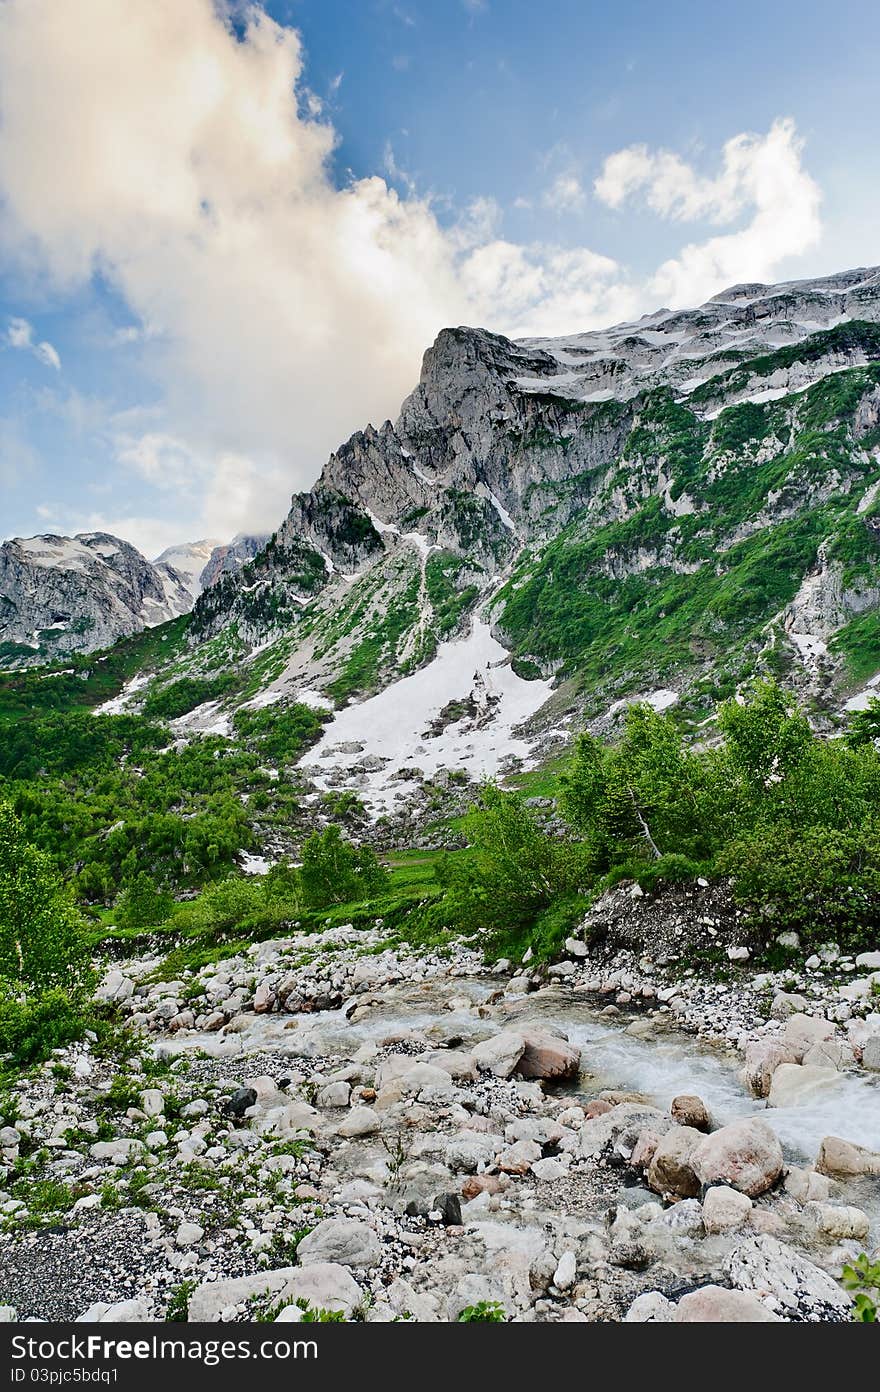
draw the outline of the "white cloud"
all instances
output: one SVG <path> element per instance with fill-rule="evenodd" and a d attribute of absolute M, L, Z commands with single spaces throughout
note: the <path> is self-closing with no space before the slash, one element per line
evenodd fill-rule
<path fill-rule="evenodd" d="M 696 177 L 644 165 L 638 183 L 629 165 L 609 162 L 599 179 L 607 201 L 619 205 L 640 189 L 674 217 L 699 205 L 714 217 L 730 198 L 757 210 L 750 229 L 685 248 L 650 279 L 636 282 L 615 262 L 584 247 L 522 246 L 502 238 L 500 212 L 490 199 L 478 200 L 451 229 L 440 222 L 436 204 L 406 181 L 401 194 L 380 177 L 353 179 L 340 190 L 328 171 L 336 133 L 303 86 L 300 38 L 253 6 L 236 5 L 237 31 L 226 20 L 227 0 L 79 0 L 5 0 L 0 6 L 0 252 L 46 284 L 75 291 L 99 271 L 130 308 L 145 366 L 163 390 L 162 407 L 146 422 L 115 423 L 120 463 L 182 501 L 169 541 L 191 532 L 224 535 L 281 521 L 291 492 L 312 483 L 331 450 L 353 430 L 393 415 L 415 380 L 424 350 L 445 324 L 471 322 L 511 334 L 573 332 L 656 307 L 656 295 L 686 303 L 721 289 L 730 278 L 758 278 L 804 245 L 813 184 L 801 168 L 795 136 L 740 137 L 726 148 L 721 190 L 709 195 Z M 389 149 L 389 167 L 403 175 Z"/>
<path fill-rule="evenodd" d="M 61 367 L 60 357 L 55 347 L 48 341 L 35 341 L 33 326 L 24 318 L 14 317 L 9 320 L 6 336 L 7 345 L 16 350 L 28 351 L 44 365 L 59 371 Z"/>
<path fill-rule="evenodd" d="M 608 157 L 594 186 L 597 197 L 612 208 L 620 208 L 637 193 L 643 193 L 648 206 L 660 216 L 679 221 L 706 219 L 720 225 L 729 224 L 747 213 L 751 219 L 740 229 L 686 245 L 677 256 L 664 263 L 647 283 L 660 303 L 678 305 L 703 299 L 739 280 L 770 280 L 785 258 L 803 253 L 820 242 L 820 190 L 801 162 L 803 150 L 793 120 L 776 120 L 766 135 L 739 134 L 723 147 L 721 171 L 714 177 L 703 177 L 678 156 L 667 151 L 652 152 L 644 145 L 624 149 Z"/>
<path fill-rule="evenodd" d="M 542 204 L 557 213 L 568 213 L 582 210 L 586 201 L 586 195 L 579 178 L 574 173 L 560 173 L 542 196 Z"/>

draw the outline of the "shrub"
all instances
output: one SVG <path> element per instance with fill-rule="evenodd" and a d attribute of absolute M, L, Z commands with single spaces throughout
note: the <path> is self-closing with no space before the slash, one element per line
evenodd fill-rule
<path fill-rule="evenodd" d="M 169 918 L 174 905 L 173 897 L 169 892 L 159 889 L 150 875 L 142 871 L 131 881 L 125 887 L 117 902 L 117 921 L 122 928 L 144 928 L 161 924 Z"/>
<path fill-rule="evenodd" d="M 371 848 L 366 846 L 357 847 L 343 838 L 338 827 L 331 825 L 322 833 L 313 833 L 303 844 L 300 880 L 305 900 L 312 907 L 322 907 L 362 900 L 376 895 L 385 887 L 388 877 Z"/>

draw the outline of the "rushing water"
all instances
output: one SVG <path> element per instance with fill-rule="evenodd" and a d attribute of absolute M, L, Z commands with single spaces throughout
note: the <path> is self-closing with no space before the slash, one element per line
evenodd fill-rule
<path fill-rule="evenodd" d="M 510 1015 L 481 1018 L 476 1009 L 499 985 L 486 977 L 397 987 L 388 991 L 381 1005 L 356 1022 L 349 1022 L 341 1011 L 292 1018 L 275 1014 L 255 1017 L 244 1035 L 201 1035 L 177 1040 L 177 1047 L 205 1047 L 208 1052 L 231 1055 L 264 1048 L 307 1056 L 338 1053 L 350 1056 L 362 1042 L 380 1040 L 397 1030 L 422 1031 L 439 1024 L 447 1032 L 459 1031 L 465 1040 L 536 1022 L 557 1027 L 582 1049 L 585 1094 L 611 1088 L 641 1093 L 666 1110 L 676 1094 L 695 1093 L 703 1099 L 717 1125 L 759 1112 L 777 1133 L 788 1158 L 795 1163 L 812 1162 L 823 1136 L 834 1135 L 880 1150 L 880 1078 L 858 1071 L 842 1072 L 823 1095 L 800 1107 L 770 1108 L 750 1095 L 738 1080 L 736 1060 L 709 1050 L 689 1036 L 666 1030 L 647 1038 L 627 1033 L 625 1024 L 599 1017 L 589 1004 L 555 993 L 531 997 L 515 1004 Z M 462 1004 L 450 1011 L 448 1001 L 461 998 Z"/>

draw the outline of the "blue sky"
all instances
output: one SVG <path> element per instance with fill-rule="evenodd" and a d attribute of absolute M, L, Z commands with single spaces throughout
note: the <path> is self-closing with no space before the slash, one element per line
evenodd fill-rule
<path fill-rule="evenodd" d="M 392 416 L 417 378 L 421 353 L 445 322 L 477 322 L 510 334 L 569 332 L 704 298 L 736 279 L 788 279 L 880 261 L 876 88 L 880 11 L 862 0 L 823 4 L 600 3 L 556 0 L 269 0 L 262 6 L 193 0 L 0 1 L 0 535 L 109 528 L 153 553 L 175 541 L 276 526 L 294 489 L 310 486 L 333 446 L 366 421 Z"/>

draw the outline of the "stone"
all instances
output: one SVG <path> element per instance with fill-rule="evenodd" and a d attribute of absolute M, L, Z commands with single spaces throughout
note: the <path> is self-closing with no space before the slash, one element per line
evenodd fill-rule
<path fill-rule="evenodd" d="M 553 1277 L 553 1284 L 558 1290 L 563 1291 L 570 1289 L 575 1282 L 577 1271 L 575 1252 L 569 1250 L 564 1253 L 556 1267 Z"/>
<path fill-rule="evenodd" d="M 664 1228 L 670 1232 L 683 1237 L 700 1238 L 704 1236 L 704 1225 L 702 1207 L 696 1198 L 689 1198 L 673 1204 L 651 1219 L 652 1229 Z"/>
<path fill-rule="evenodd" d="M 695 1150 L 703 1138 L 701 1133 L 694 1128 L 682 1125 L 674 1125 L 659 1141 L 647 1172 L 647 1181 L 650 1188 L 661 1195 L 688 1198 L 696 1196 L 700 1191 L 700 1181 L 693 1167 L 692 1158 Z"/>
<path fill-rule="evenodd" d="M 831 1177 L 844 1179 L 865 1176 L 880 1176 L 880 1153 L 837 1137 L 830 1136 L 824 1138 L 820 1145 L 815 1167 L 818 1172 Z"/>
<path fill-rule="evenodd" d="M 451 1074 L 444 1068 L 407 1055 L 391 1055 L 382 1062 L 377 1070 L 375 1084 L 378 1092 L 392 1082 L 396 1082 L 404 1093 L 419 1092 L 422 1088 L 433 1087 L 449 1088 L 452 1081 Z"/>
<path fill-rule="evenodd" d="M 852 1045 L 847 1041 L 832 1038 L 813 1045 L 803 1056 L 803 1066 L 815 1066 L 831 1068 L 841 1070 L 854 1065 L 854 1051 Z"/>
<path fill-rule="evenodd" d="M 504 1150 L 498 1155 L 497 1162 L 498 1168 L 506 1173 L 522 1175 L 526 1174 L 533 1162 L 541 1159 L 542 1153 L 541 1148 L 536 1142 L 529 1140 L 520 1140 Z"/>
<path fill-rule="evenodd" d="M 515 1069 L 522 1078 L 550 1081 L 558 1081 L 577 1078 L 580 1072 L 581 1050 L 561 1038 L 538 1029 L 523 1030 L 525 1046 Z"/>
<path fill-rule="evenodd" d="M 184 1221 L 179 1226 L 175 1235 L 175 1242 L 178 1247 L 188 1248 L 200 1242 L 204 1235 L 204 1229 L 199 1225 L 193 1222 Z"/>
<path fill-rule="evenodd" d="M 372 1229 L 366 1224 L 355 1220 L 340 1218 L 330 1218 L 322 1221 L 298 1244 L 297 1251 L 298 1262 L 303 1265 L 314 1263 L 339 1264 L 357 1269 L 377 1266 L 381 1253 L 381 1246 Z"/>
<path fill-rule="evenodd" d="M 749 1219 L 753 1209 L 752 1201 L 747 1195 L 725 1185 L 715 1185 L 708 1189 L 702 1202 L 703 1222 L 707 1234 L 716 1234 L 730 1231 L 743 1226 Z"/>
<path fill-rule="evenodd" d="M 316 1095 L 315 1102 L 318 1107 L 328 1109 L 345 1108 L 349 1105 L 351 1094 L 351 1087 L 349 1083 L 344 1081 L 337 1081 L 328 1084 L 321 1088 Z"/>
<path fill-rule="evenodd" d="M 445 1160 L 448 1167 L 454 1172 L 475 1173 L 480 1166 L 485 1166 L 493 1161 L 497 1150 L 503 1145 L 499 1137 L 466 1130 L 451 1138 L 445 1149 Z"/>
<path fill-rule="evenodd" d="M 444 1070 L 456 1081 L 476 1081 L 478 1074 L 476 1063 L 472 1054 L 449 1049 L 447 1050 L 438 1050 L 429 1055 L 428 1063 Z"/>
<path fill-rule="evenodd" d="M 188 1306 L 189 1320 L 194 1323 L 220 1321 L 224 1311 L 245 1305 L 253 1297 L 264 1298 L 268 1304 L 306 1300 L 315 1307 L 341 1312 L 349 1318 L 363 1300 L 363 1293 L 349 1272 L 341 1265 L 329 1263 L 315 1263 L 302 1267 L 286 1267 L 242 1277 L 202 1282 L 190 1295 Z"/>
<path fill-rule="evenodd" d="M 565 979 L 574 975 L 576 968 L 574 962 L 565 960 L 549 966 L 548 973 L 549 979 Z"/>
<path fill-rule="evenodd" d="M 461 1189 L 462 1197 L 466 1200 L 471 1200 L 483 1193 L 491 1195 L 501 1192 L 508 1182 L 506 1176 L 483 1174 L 485 1175 L 470 1175 L 462 1182 Z"/>
<path fill-rule="evenodd" d="M 751 955 L 749 949 L 743 945 L 734 945 L 727 948 L 727 955 L 729 960 L 733 963 L 744 963 L 749 961 Z"/>
<path fill-rule="evenodd" d="M 880 1035 L 875 1035 L 868 1038 L 863 1046 L 862 1053 L 862 1065 L 867 1069 L 873 1071 L 880 1071 Z"/>
<path fill-rule="evenodd" d="M 860 968 L 866 969 L 870 971 L 880 970 L 880 951 L 873 951 L 858 954 L 855 959 L 855 965 Z"/>
<path fill-rule="evenodd" d="M 806 1012 L 808 1005 L 807 999 L 801 995 L 779 991 L 773 997 L 770 1009 L 770 1017 L 775 1020 L 785 1021 L 792 1015 Z"/>
<path fill-rule="evenodd" d="M 768 1309 L 755 1293 L 712 1285 L 708 1285 L 682 1296 L 675 1309 L 674 1322 L 780 1322 L 781 1317 Z"/>
<path fill-rule="evenodd" d="M 816 1238 L 830 1242 L 835 1242 L 853 1239 L 860 1241 L 869 1236 L 870 1222 L 867 1213 L 856 1207 L 823 1202 L 809 1202 L 804 1206 L 803 1217 Z"/>
<path fill-rule="evenodd" d="M 165 1100 L 163 1095 L 159 1089 L 147 1089 L 139 1095 L 140 1109 L 149 1117 L 158 1117 L 164 1114 Z"/>
<path fill-rule="evenodd" d="M 525 1050 L 526 1042 L 522 1035 L 510 1032 L 506 1032 L 495 1036 L 476 1045 L 472 1052 L 477 1068 L 482 1072 L 488 1072 L 497 1077 L 507 1078 L 514 1072 Z"/>
<path fill-rule="evenodd" d="M 630 1163 L 633 1168 L 645 1171 L 649 1167 L 653 1159 L 661 1139 L 660 1134 L 651 1128 L 646 1128 L 640 1133 L 630 1158 Z"/>
<path fill-rule="evenodd" d="M 243 1118 L 248 1109 L 257 1103 L 257 1091 L 252 1087 L 239 1087 L 225 1103 L 224 1108 L 227 1115 L 237 1118 Z"/>
<path fill-rule="evenodd" d="M 813 1045 L 833 1037 L 835 1030 L 834 1025 L 825 1019 L 800 1013 L 792 1014 L 786 1021 L 782 1041 L 791 1048 L 795 1056 L 795 1061 L 800 1062 L 805 1054 Z"/>
<path fill-rule="evenodd" d="M 439 1215 L 435 1221 L 439 1221 L 443 1226 L 461 1226 L 462 1222 L 461 1202 L 457 1193 L 445 1192 L 434 1197 L 430 1216 Z"/>
<path fill-rule="evenodd" d="M 785 1063 L 795 1063 L 795 1055 L 792 1049 L 775 1039 L 761 1039 L 750 1043 L 746 1046 L 744 1066 L 740 1075 L 744 1084 L 754 1096 L 764 1098 L 768 1095 L 774 1073 L 778 1067 Z"/>
<path fill-rule="evenodd" d="M 581 1128 L 579 1139 L 581 1156 L 589 1159 L 598 1157 L 608 1150 L 614 1150 L 629 1160 L 643 1130 L 648 1127 L 663 1135 L 673 1125 L 671 1117 L 667 1116 L 657 1108 L 643 1103 L 620 1103 L 601 1115 L 588 1119 Z"/>
<path fill-rule="evenodd" d="M 703 1138 L 690 1157 L 690 1163 L 702 1184 L 722 1183 L 755 1198 L 772 1187 L 783 1173 L 784 1165 L 780 1143 L 768 1124 L 758 1118 L 747 1118 L 730 1124 Z"/>
<path fill-rule="evenodd" d="M 682 1094 L 674 1098 L 671 1104 L 670 1111 L 673 1120 L 678 1124 L 701 1131 L 709 1131 L 711 1124 L 711 1119 L 708 1109 L 702 1099 L 695 1095 Z"/>
<path fill-rule="evenodd" d="M 820 1097 L 838 1082 L 838 1074 L 835 1068 L 801 1064 L 781 1064 L 774 1072 L 768 1097 L 768 1106 L 772 1108 L 783 1108 L 807 1105 Z"/>
<path fill-rule="evenodd" d="M 77 1318 L 76 1322 L 123 1323 L 145 1323 L 151 1321 L 152 1313 L 149 1302 L 144 1296 L 114 1303 L 96 1302 Z"/>
<path fill-rule="evenodd" d="M 784 1188 L 799 1204 L 806 1204 L 813 1201 L 824 1201 L 830 1197 L 832 1189 L 832 1182 L 828 1177 L 813 1170 L 796 1167 L 790 1167 L 785 1177 Z"/>
<path fill-rule="evenodd" d="M 93 1143 L 89 1149 L 90 1155 L 97 1160 L 109 1160 L 113 1165 L 121 1166 L 143 1153 L 145 1148 L 141 1141 L 133 1138 L 121 1138 L 109 1141 Z"/>
<path fill-rule="evenodd" d="M 267 1013 L 271 1011 L 276 999 L 274 990 L 266 983 L 261 983 L 257 988 L 254 995 L 253 1006 L 254 1012 L 257 1014 Z"/>
<path fill-rule="evenodd" d="M 381 1128 L 381 1121 L 375 1110 L 367 1106 L 353 1107 L 336 1127 L 336 1134 L 344 1138 L 353 1138 L 371 1135 L 379 1132 Z"/>
<path fill-rule="evenodd" d="M 530 1166 L 530 1172 L 539 1180 L 543 1182 L 554 1182 L 564 1178 L 568 1172 L 566 1166 L 558 1159 L 551 1156 L 534 1161 Z"/>
<path fill-rule="evenodd" d="M 771 1235 L 761 1235 L 744 1241 L 729 1255 L 724 1264 L 725 1273 L 732 1285 L 740 1289 L 760 1292 L 764 1304 L 779 1316 L 813 1322 L 850 1320 L 851 1300 L 831 1276 Z"/>
<path fill-rule="evenodd" d="M 637 1297 L 632 1304 L 624 1317 L 624 1322 L 673 1322 L 676 1308 L 674 1304 L 659 1291 L 648 1291 Z"/>
<path fill-rule="evenodd" d="M 588 953 L 587 944 L 582 940 L 569 937 L 566 939 L 564 944 L 565 950 L 570 956 L 579 959 L 587 958 Z M 880 960 L 878 960 L 878 966 L 880 966 Z M 880 958 L 880 953 L 877 957 Z M 864 965 L 871 965 L 869 963 Z"/>

